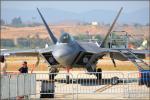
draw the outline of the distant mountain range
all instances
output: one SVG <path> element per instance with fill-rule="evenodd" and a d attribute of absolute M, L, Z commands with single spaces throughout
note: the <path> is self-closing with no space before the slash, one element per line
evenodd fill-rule
<path fill-rule="evenodd" d="M 41 8 L 41 12 L 42 12 L 46 20 L 50 23 L 60 23 L 65 21 L 82 22 L 89 22 L 96 21 L 102 23 L 111 23 L 115 16 L 116 16 L 117 12 L 108 10 L 93 10 L 85 12 L 80 13 L 76 13 L 60 10 L 48 8 Z M 13 18 L 19 16 L 21 17 L 24 22 L 41 22 L 40 16 L 38 14 L 36 10 L 30 10 L 14 9 L 10 9 L 4 8 L 6 9 L 1 9 L 1 18 L 5 20 L 8 23 L 10 23 Z M 129 13 L 124 13 L 123 11 L 119 19 L 118 23 L 128 24 L 132 24 L 137 23 L 142 24 L 146 25 L 145 24 L 149 23 L 149 9 L 147 8 L 143 8 L 136 11 Z M 124 9 L 125 11 L 125 8 Z"/>

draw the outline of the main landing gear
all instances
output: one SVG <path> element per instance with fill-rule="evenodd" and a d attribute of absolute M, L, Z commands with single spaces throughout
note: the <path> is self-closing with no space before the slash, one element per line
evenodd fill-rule
<path fill-rule="evenodd" d="M 66 67 L 67 72 L 66 79 L 66 83 L 69 84 L 70 82 L 69 72 L 71 68 L 70 67 Z"/>
<path fill-rule="evenodd" d="M 97 80 L 101 80 L 102 78 L 102 70 L 103 69 L 99 68 L 94 72 L 96 72 L 95 76 L 97 77 Z"/>

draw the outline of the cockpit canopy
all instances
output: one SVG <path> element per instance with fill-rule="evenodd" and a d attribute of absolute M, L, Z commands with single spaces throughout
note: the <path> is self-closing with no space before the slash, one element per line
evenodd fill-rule
<path fill-rule="evenodd" d="M 61 43 L 69 43 L 73 41 L 73 38 L 67 33 L 62 33 L 62 34 L 59 41 Z"/>

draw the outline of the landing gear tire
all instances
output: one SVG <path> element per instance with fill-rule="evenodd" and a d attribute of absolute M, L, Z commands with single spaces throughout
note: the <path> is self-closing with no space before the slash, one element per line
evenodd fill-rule
<path fill-rule="evenodd" d="M 52 81 L 43 80 L 41 83 L 41 89 L 40 94 L 40 98 L 54 98 L 55 90 L 55 83 L 56 82 Z"/>
<path fill-rule="evenodd" d="M 96 72 L 98 72 L 96 74 L 97 80 L 101 80 L 102 78 L 102 69 L 100 67 L 99 70 L 98 68 Z"/>
<path fill-rule="evenodd" d="M 66 84 L 69 84 L 70 82 L 70 78 L 68 74 L 66 77 Z"/>

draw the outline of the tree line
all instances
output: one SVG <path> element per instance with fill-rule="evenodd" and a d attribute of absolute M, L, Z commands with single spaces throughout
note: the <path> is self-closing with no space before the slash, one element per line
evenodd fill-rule
<path fill-rule="evenodd" d="M 26 27 L 26 26 L 30 27 L 39 26 L 43 24 L 36 22 L 28 23 L 28 24 L 23 22 L 21 18 L 22 17 L 14 17 L 11 21 L 10 23 L 6 23 L 6 21 L 2 19 L 0 21 L 2 26 L 6 26 L 19 27 Z"/>
<path fill-rule="evenodd" d="M 51 42 L 47 39 L 43 39 L 29 38 L 19 38 L 15 40 L 11 39 L 1 39 L 1 48 L 44 48 L 46 44 L 51 45 Z"/>

